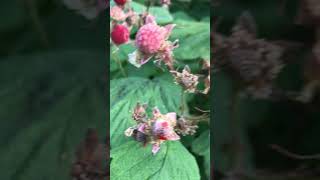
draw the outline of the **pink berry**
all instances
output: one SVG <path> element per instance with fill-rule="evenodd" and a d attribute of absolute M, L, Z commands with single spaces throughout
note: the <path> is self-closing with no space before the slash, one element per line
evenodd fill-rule
<path fill-rule="evenodd" d="M 126 19 L 126 15 L 124 11 L 119 6 L 115 6 L 111 8 L 110 11 L 110 17 L 114 19 L 115 20 L 120 21 L 124 21 Z"/>
<path fill-rule="evenodd" d="M 152 23 L 148 23 L 141 27 L 137 33 L 135 43 L 139 50 L 144 53 L 147 54 L 152 54 L 158 52 L 166 38 L 167 31 L 166 30 L 166 29 L 161 27 L 156 24 Z"/>
<path fill-rule="evenodd" d="M 126 4 L 127 0 L 114 0 L 116 4 L 122 6 Z"/>
<path fill-rule="evenodd" d="M 129 39 L 129 34 L 130 36 L 128 28 L 126 26 L 117 24 L 117 25 L 114 26 L 111 33 L 111 38 L 114 43 L 114 44 L 119 45 L 126 43 Z"/>
<path fill-rule="evenodd" d="M 171 0 L 160 0 L 160 3 L 163 5 L 170 5 L 171 4 Z"/>

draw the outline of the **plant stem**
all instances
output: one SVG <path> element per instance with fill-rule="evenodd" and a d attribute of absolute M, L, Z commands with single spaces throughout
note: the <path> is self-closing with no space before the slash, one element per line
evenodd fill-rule
<path fill-rule="evenodd" d="M 49 42 L 47 34 L 42 23 L 41 22 L 41 18 L 40 20 L 39 14 L 37 9 L 35 0 L 25 0 L 25 3 L 29 11 L 33 24 L 35 31 L 37 31 L 39 33 L 40 39 L 44 47 L 48 48 L 49 46 Z"/>
<path fill-rule="evenodd" d="M 230 122 L 231 128 L 232 148 L 232 159 L 233 171 L 238 172 L 242 172 L 243 170 L 243 160 L 244 156 L 243 151 L 244 153 L 243 146 L 241 140 L 241 135 L 242 137 L 241 130 L 241 126 L 238 117 L 239 110 L 238 109 L 239 91 L 238 87 L 235 87 L 234 89 L 232 98 L 231 103 L 231 117 Z"/>
<path fill-rule="evenodd" d="M 183 89 L 181 91 L 181 106 L 180 104 L 181 115 L 184 115 L 185 113 L 185 93 Z"/>
<path fill-rule="evenodd" d="M 149 11 L 150 7 L 154 5 L 154 1 L 152 0 L 148 0 L 147 3 L 147 7 L 146 12 L 149 13 Z"/>
<path fill-rule="evenodd" d="M 112 56 L 114 60 L 115 60 L 118 65 L 121 72 L 124 77 L 127 77 L 127 75 L 122 65 L 121 61 L 118 56 L 116 52 L 112 52 Z"/>

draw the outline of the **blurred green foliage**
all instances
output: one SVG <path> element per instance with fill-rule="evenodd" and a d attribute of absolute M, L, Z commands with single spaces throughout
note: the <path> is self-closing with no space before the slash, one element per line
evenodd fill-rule
<path fill-rule="evenodd" d="M 66 8 L 61 1 L 44 0 L 29 0 L 19 1 L 5 0 L 1 2 L 0 49 L 0 119 L 1 123 L 0 142 L 0 179 L 6 180 L 33 179 L 31 180 L 56 179 L 65 180 L 70 179 L 71 164 L 75 159 L 76 148 L 83 139 L 88 128 L 97 128 L 102 142 L 106 137 L 106 115 L 107 109 L 106 96 L 107 71 L 106 66 L 107 59 L 106 50 L 107 42 L 105 13 L 93 21 L 88 21 L 83 17 Z"/>

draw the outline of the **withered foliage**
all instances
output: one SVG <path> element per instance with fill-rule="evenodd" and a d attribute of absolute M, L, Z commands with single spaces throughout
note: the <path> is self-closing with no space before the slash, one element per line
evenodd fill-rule
<path fill-rule="evenodd" d="M 107 148 L 106 144 L 100 142 L 96 130 L 92 129 L 88 129 L 86 136 L 83 142 L 81 143 L 76 152 L 76 158 L 72 166 L 71 175 L 73 180 L 104 180 L 109 177 L 109 173 L 107 169 L 107 165 L 109 161 L 109 156 L 107 156 Z"/>
<path fill-rule="evenodd" d="M 296 17 L 296 21 L 298 24 L 302 24 L 304 25 L 308 24 L 309 25 L 314 24 L 319 24 L 320 22 L 320 2 L 317 0 L 300 0 L 300 6 L 297 18 Z"/>
<path fill-rule="evenodd" d="M 232 28 L 230 34 L 221 34 L 215 29 L 212 31 L 213 72 L 220 71 L 226 72 L 233 78 L 235 87 L 249 95 L 255 98 L 270 100 L 276 99 L 279 95 L 284 97 L 286 101 L 274 104 L 292 107 L 298 107 L 303 111 L 295 114 L 302 114 L 302 119 L 298 122 L 299 126 L 311 123 L 309 116 L 315 116 L 309 113 L 319 112 L 319 105 L 320 85 L 320 0 L 300 0 L 300 5 L 296 14 L 295 22 L 298 26 L 294 25 L 294 21 L 289 23 L 298 29 L 303 27 L 303 33 L 310 32 L 314 32 L 313 38 L 305 38 L 296 43 L 281 40 L 277 41 L 265 39 L 258 36 L 256 24 L 252 16 L 247 12 L 243 13 L 238 19 Z M 215 173 L 223 173 L 224 179 L 282 179 L 280 180 L 292 179 L 319 179 L 319 167 L 308 166 L 313 160 L 318 161 L 320 154 L 312 155 L 298 155 L 288 151 L 279 150 L 276 152 L 292 160 L 306 160 L 303 162 L 296 162 L 299 166 L 293 170 L 279 169 L 274 173 L 274 167 L 263 167 L 263 170 L 259 170 L 260 167 L 249 173 L 245 172 L 246 170 L 234 168 L 226 172 L 215 171 Z M 285 66 L 296 60 L 298 61 L 292 66 L 288 67 L 284 73 L 292 73 L 293 76 L 288 77 L 299 82 L 299 86 L 289 90 L 279 88 L 276 81 L 280 78 Z M 241 151 L 241 145 L 237 146 L 237 141 L 235 141 L 235 154 Z M 297 75 L 300 77 L 301 70 L 304 74 L 304 81 L 296 80 Z M 300 131 L 300 126 L 297 134 L 303 136 L 305 132 Z M 280 124 L 283 125 L 283 117 L 279 117 Z M 295 127 L 291 124 L 287 124 L 286 128 Z M 303 69 L 295 65 L 304 65 Z M 284 0 L 279 2 L 289 3 L 289 1 Z M 296 53 L 300 57 L 292 57 Z M 295 31 L 289 31 L 303 36 Z M 309 107 L 314 107 L 314 110 L 309 110 Z M 214 28 L 216 28 L 217 20 L 214 24 Z M 291 67 L 298 67 L 292 71 Z M 263 156 L 269 156 L 264 153 Z M 308 37 L 313 35 L 308 34 Z M 294 123 L 294 118 L 291 119 Z M 255 147 L 258 149 L 262 147 Z"/>
<path fill-rule="evenodd" d="M 306 103 L 311 101 L 316 95 L 320 88 L 320 1 L 316 0 L 301 0 L 300 3 L 301 4 L 298 15 L 296 19 L 296 23 L 300 25 L 312 27 L 315 33 L 314 35 L 315 39 L 312 50 L 311 55 L 306 58 L 306 61 L 304 71 L 305 85 L 303 90 L 297 100 L 301 101 Z"/>
<path fill-rule="evenodd" d="M 282 58 L 283 57 L 285 48 L 275 43 L 262 39 L 257 38 L 256 26 L 252 16 L 246 12 L 241 15 L 232 29 L 231 35 L 227 37 L 224 37 L 220 34 L 214 32 L 213 47 L 213 55 L 215 68 L 223 68 L 230 72 L 236 78 L 245 85 L 247 92 L 254 97 L 259 98 L 269 98 L 273 92 L 273 87 L 272 82 L 277 77 L 284 65 Z"/>

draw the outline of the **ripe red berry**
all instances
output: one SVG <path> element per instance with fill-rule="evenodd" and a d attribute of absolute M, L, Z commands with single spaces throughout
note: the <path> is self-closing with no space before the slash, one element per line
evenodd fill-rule
<path fill-rule="evenodd" d="M 114 26 L 111 33 L 111 38 L 114 43 L 114 44 L 119 45 L 126 43 L 129 39 L 129 34 L 130 36 L 128 28 L 126 26 L 117 24 L 117 25 Z"/>
<path fill-rule="evenodd" d="M 116 4 L 122 6 L 126 4 L 127 0 L 114 0 Z"/>

